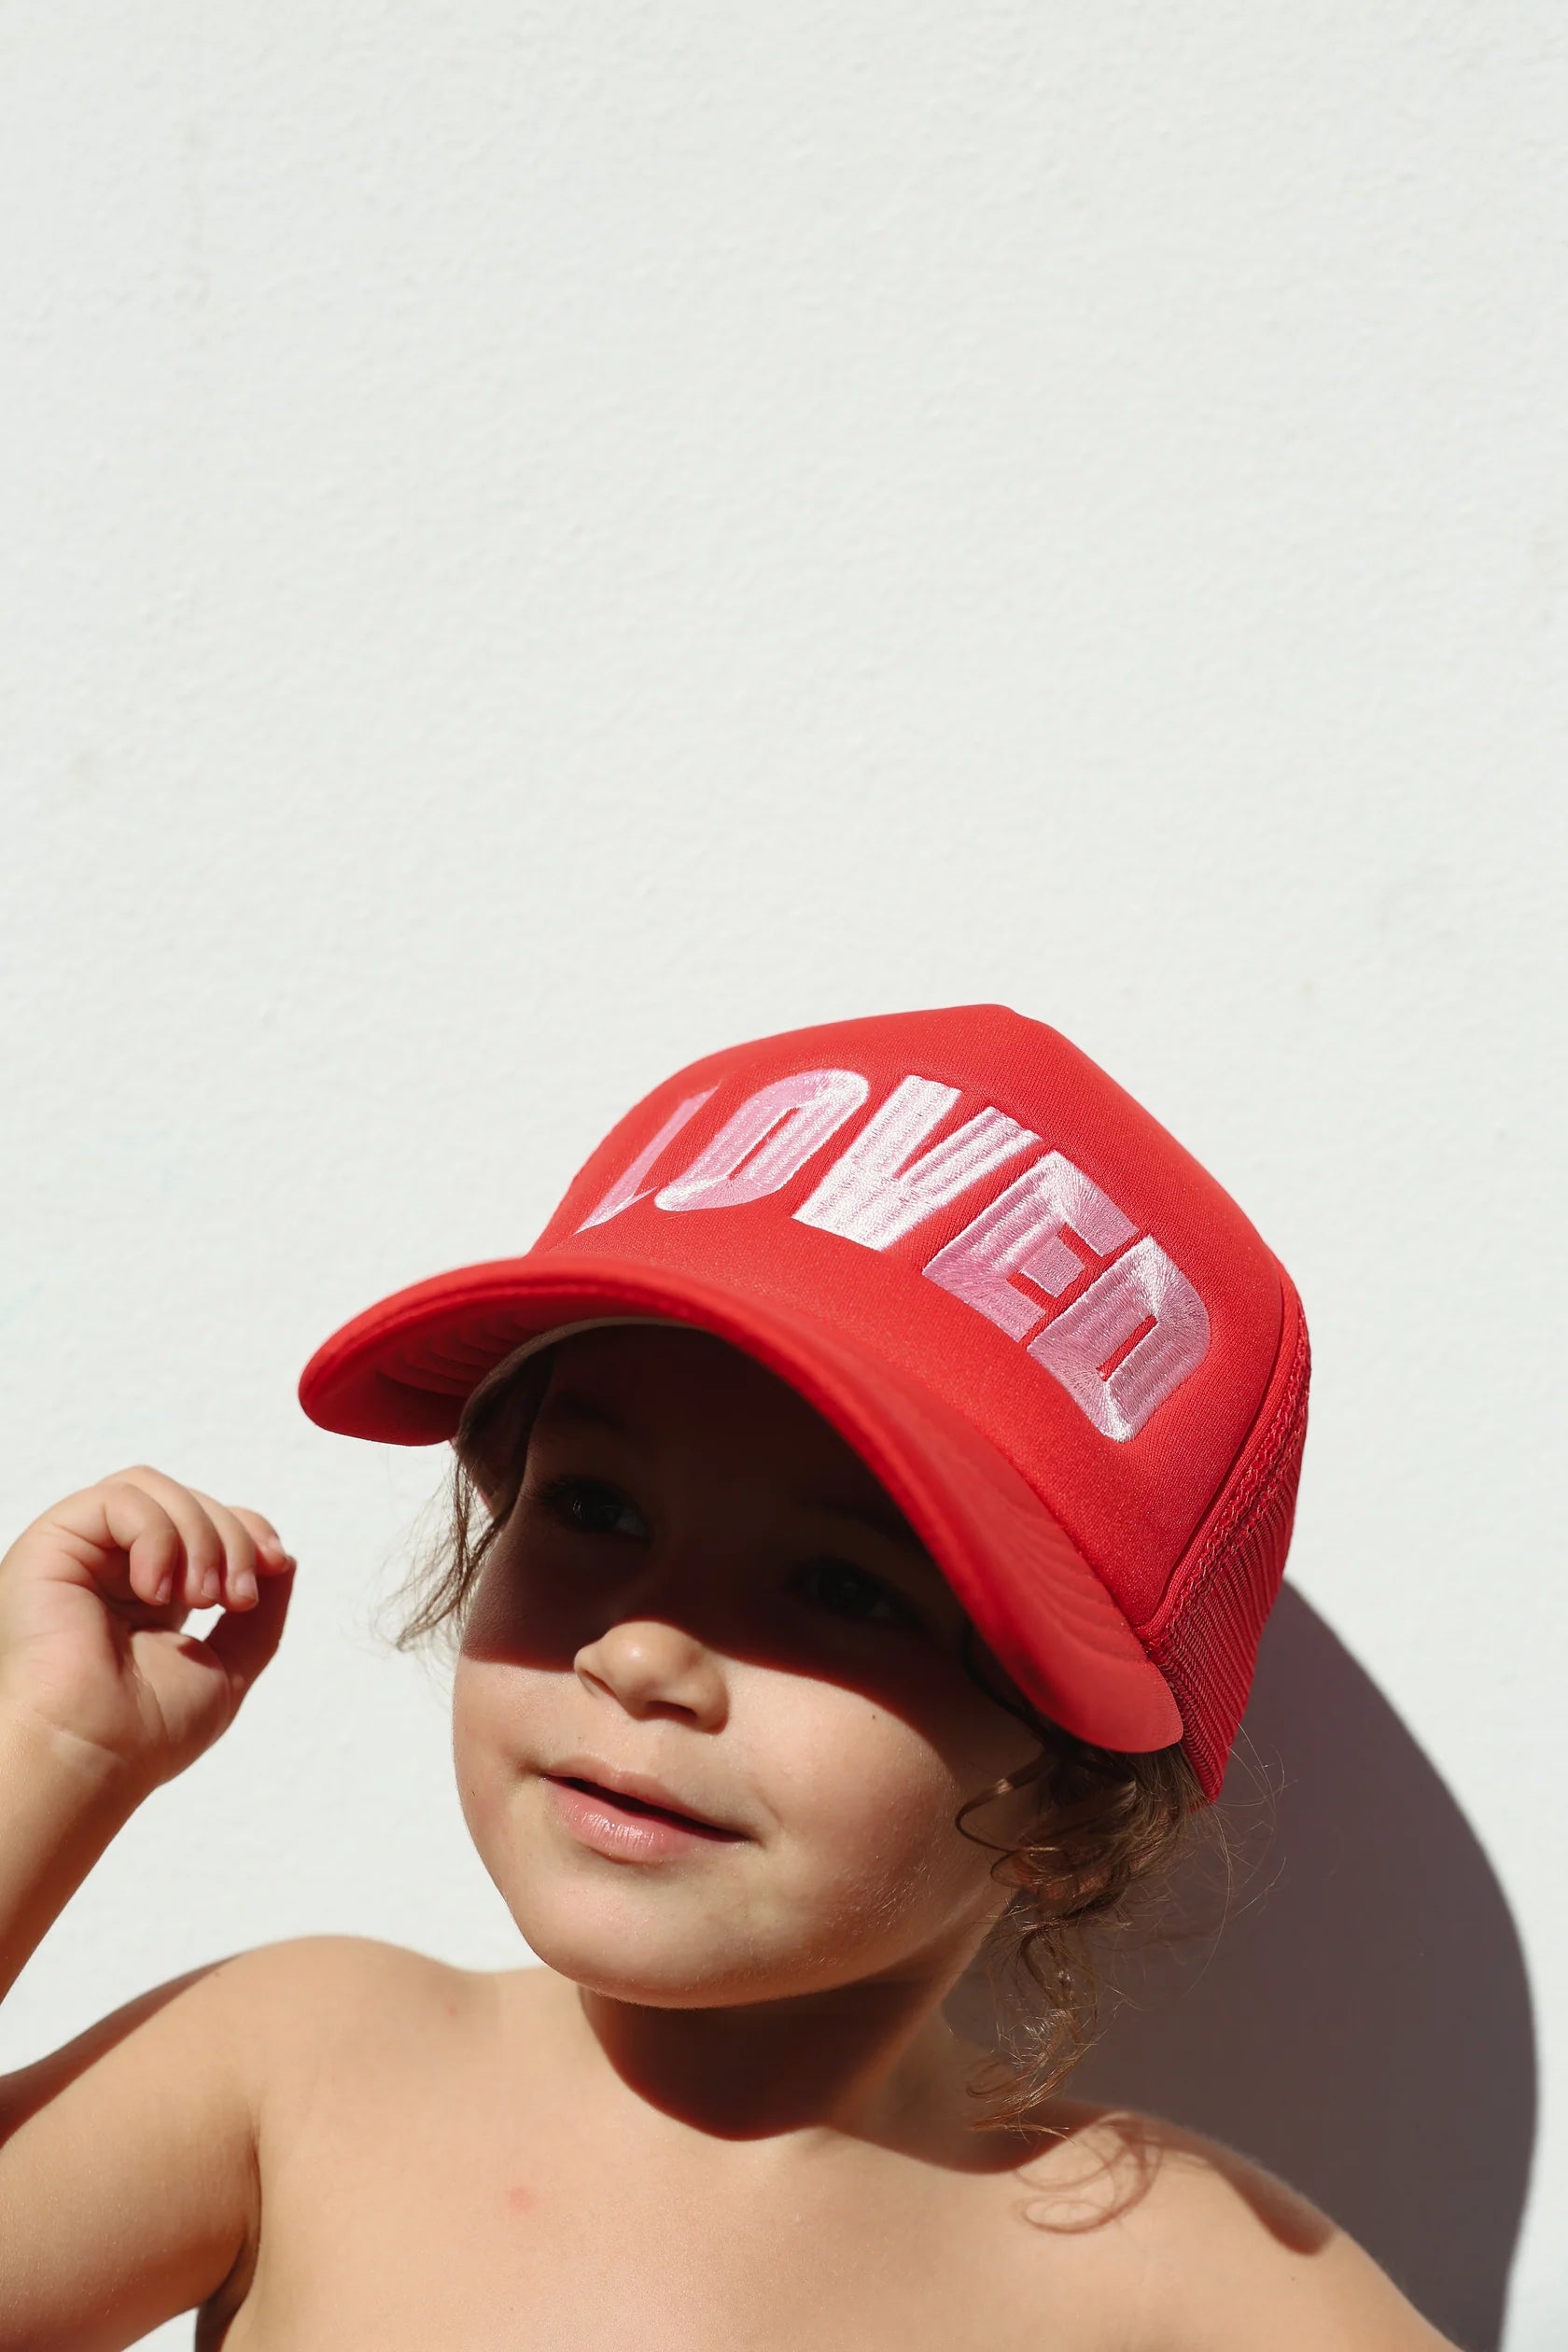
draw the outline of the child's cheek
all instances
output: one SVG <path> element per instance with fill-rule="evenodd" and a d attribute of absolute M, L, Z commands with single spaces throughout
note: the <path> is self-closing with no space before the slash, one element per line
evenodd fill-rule
<path fill-rule="evenodd" d="M 452 1694 L 453 1758 L 461 1777 L 498 1784 L 515 1774 L 522 1679 L 511 1667 L 495 1662 L 482 1650 L 470 1649 L 466 1643 L 455 1663 Z"/>
<path fill-rule="evenodd" d="M 845 1692 L 811 1738 L 801 1741 L 778 1785 L 777 1807 L 791 1842 L 809 1847 L 827 1883 L 875 1892 L 879 1904 L 891 1899 L 902 1911 L 920 1888 L 973 1879 L 979 1852 L 957 1837 L 953 1817 L 971 1789 L 960 1785 L 936 1746 L 896 1714 Z"/>
<path fill-rule="evenodd" d="M 584 1622 L 581 1603 L 574 1603 L 568 1580 L 539 1575 L 524 1578 L 510 1560 L 497 1556 L 487 1562 L 472 1598 L 461 1645 L 464 1656 L 541 1670 L 567 1672 L 594 1629 Z"/>

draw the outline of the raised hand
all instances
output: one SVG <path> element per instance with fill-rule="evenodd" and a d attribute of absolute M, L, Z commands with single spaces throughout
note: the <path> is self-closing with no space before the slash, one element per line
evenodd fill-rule
<path fill-rule="evenodd" d="M 140 1796 L 178 1775 L 221 1736 L 280 1641 L 296 1566 L 270 1522 L 258 1513 L 224 1504 L 147 1465 L 135 1465 L 63 1498 L 27 1527 L 0 1561 L 0 1709 L 39 1722 L 68 1743 L 80 1743 Z M 203 1637 L 182 1631 L 191 1610 L 222 1603 L 225 1612 Z"/>

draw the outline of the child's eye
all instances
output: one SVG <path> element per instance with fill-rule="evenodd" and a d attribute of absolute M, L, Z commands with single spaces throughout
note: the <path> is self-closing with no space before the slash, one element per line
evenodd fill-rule
<path fill-rule="evenodd" d="M 811 1562 L 796 1579 L 797 1585 L 834 1614 L 864 1622 L 900 1623 L 918 1628 L 920 1620 L 906 1602 L 881 1579 L 847 1561 L 829 1558 Z"/>
<path fill-rule="evenodd" d="M 628 1536 L 642 1540 L 650 1533 L 638 1511 L 618 1491 L 598 1480 L 564 1476 L 550 1482 L 542 1489 L 540 1501 L 568 1528 L 586 1534 Z"/>

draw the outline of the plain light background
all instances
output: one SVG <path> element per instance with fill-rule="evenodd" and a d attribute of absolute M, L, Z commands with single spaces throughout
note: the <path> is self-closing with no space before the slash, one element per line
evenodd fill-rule
<path fill-rule="evenodd" d="M 271 1515 L 301 1560 L 286 1642 L 224 1742 L 133 1822 L 48 1938 L 5 2008 L 0 2064 L 21 2065 L 150 1983 L 250 1943 L 341 1929 L 499 1968 L 519 1947 L 458 1813 L 441 1680 L 370 1631 L 446 1454 L 354 1445 L 305 1422 L 294 1381 L 322 1337 L 392 1287 L 525 1246 L 605 1127 L 674 1067 L 720 1043 L 841 1015 L 995 999 L 1057 1025 L 1141 1099 L 1236 1194 L 1300 1285 L 1315 1341 L 1313 1415 L 1291 1573 L 1431 1756 L 1492 1859 L 1520 1928 L 1537 2009 L 1543 2110 L 1507 2352 L 1547 2352 L 1568 2336 L 1568 1764 L 1556 1377 L 1562 1339 L 1561 828 L 1568 568 L 1568 26 L 1552 7 L 976 5 L 321 7 L 13 2 L 0 16 L 0 203 L 5 211 L 0 679 L 5 1146 L 0 1282 L 4 1540 L 59 1495 L 136 1460 Z M 1487 2034 L 1486 1985 L 1452 2032 Z"/>

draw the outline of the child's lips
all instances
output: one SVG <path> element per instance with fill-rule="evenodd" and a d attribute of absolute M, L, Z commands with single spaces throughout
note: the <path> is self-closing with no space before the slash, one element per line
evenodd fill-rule
<path fill-rule="evenodd" d="M 582 1777 L 545 1773 L 541 1775 L 557 1818 L 579 1841 L 615 1859 L 655 1860 L 710 1842 L 738 1842 L 745 1835 L 602 1786 Z"/>
<path fill-rule="evenodd" d="M 609 1802 L 612 1807 L 628 1814 L 664 1818 L 683 1828 L 713 1837 L 740 1838 L 749 1833 L 704 1815 L 683 1801 L 680 1795 L 651 1776 L 610 1767 L 596 1757 L 572 1756 L 543 1771 L 543 1777 L 561 1785 L 574 1785 Z"/>

